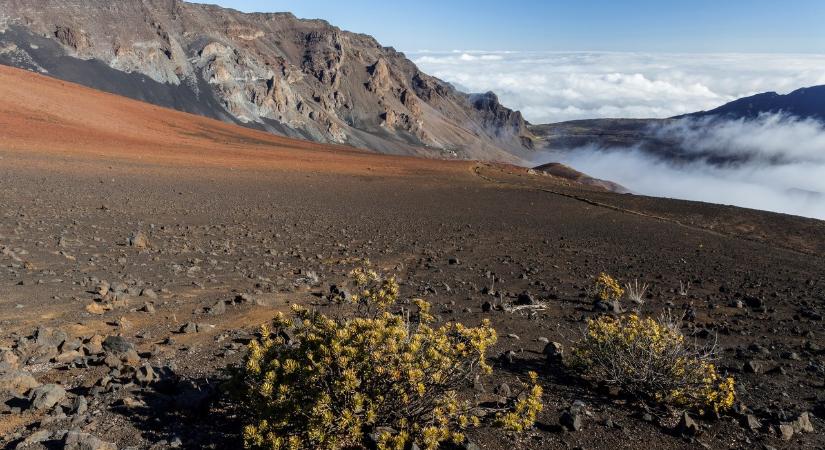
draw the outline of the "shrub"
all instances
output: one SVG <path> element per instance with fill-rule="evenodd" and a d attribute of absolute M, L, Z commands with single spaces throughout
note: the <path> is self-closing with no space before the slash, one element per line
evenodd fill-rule
<path fill-rule="evenodd" d="M 703 414 L 710 409 L 716 412 L 730 408 L 734 400 L 734 379 L 721 377 L 712 362 L 713 352 L 686 343 L 685 338 L 676 325 L 665 319 L 639 318 L 635 313 L 621 317 L 601 316 L 588 322 L 585 336 L 573 350 L 571 364 L 587 378 L 620 387 L 627 393 L 656 403 L 699 410 Z"/>
<path fill-rule="evenodd" d="M 538 376 L 536 372 L 530 371 L 529 375 L 531 383 L 527 385 L 525 391 L 520 395 L 510 411 L 506 411 L 499 413 L 496 417 L 496 424 L 501 427 L 510 431 L 521 432 L 533 426 L 537 418 L 538 413 L 542 412 L 543 406 L 541 399 L 543 392 L 542 388 L 538 383 Z"/>
<path fill-rule="evenodd" d="M 624 291 L 617 281 L 609 275 L 605 273 L 600 273 L 595 284 L 596 295 L 600 300 L 605 301 L 620 300 L 624 294 Z"/>
<path fill-rule="evenodd" d="M 415 300 L 416 313 L 405 310 L 390 312 L 398 299 L 399 287 L 394 278 L 383 278 L 372 270 L 360 269 L 351 273 L 355 291 L 352 295 L 337 289 L 331 300 L 346 312 L 355 312 L 346 319 L 344 314 L 333 317 L 293 305 L 294 317 L 288 320 L 282 313 L 275 317 L 272 328 L 263 328 L 260 340 L 251 342 L 242 378 L 253 420 L 244 430 L 245 445 L 252 448 L 291 449 L 303 448 L 334 449 L 361 446 L 366 432 L 375 432 L 380 448 L 400 449 L 413 441 L 430 450 L 445 441 L 464 441 L 463 430 L 479 424 L 479 418 L 468 413 L 472 405 L 459 399 L 457 390 L 478 374 L 492 371 L 485 359 L 486 349 L 497 341 L 496 333 L 487 320 L 478 327 L 468 327 L 455 322 L 434 328 L 427 301 Z M 520 401 L 516 406 L 519 410 L 509 423 L 524 426 L 535 405 L 522 405 Z"/>

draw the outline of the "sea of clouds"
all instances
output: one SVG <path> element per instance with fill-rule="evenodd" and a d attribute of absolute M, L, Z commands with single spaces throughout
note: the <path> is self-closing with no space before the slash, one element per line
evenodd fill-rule
<path fill-rule="evenodd" d="M 738 98 L 769 91 L 783 94 L 802 87 L 825 84 L 825 55 L 659 54 L 581 52 L 562 53 L 457 51 L 444 53 L 418 52 L 410 55 L 422 70 L 450 82 L 465 92 L 495 91 L 504 105 L 519 110 L 531 123 L 547 123 L 586 118 L 663 118 L 714 108 Z M 578 148 L 539 155 L 533 163 L 561 161 L 592 176 L 617 182 L 640 194 L 712 202 L 825 219 L 825 126 L 818 122 L 775 114 L 748 120 L 729 120 L 683 119 L 650 129 L 649 133 L 677 143 L 687 154 L 687 161 L 675 161 L 638 148 Z M 706 159 L 707 153 L 730 158 L 725 164 Z"/>
<path fill-rule="evenodd" d="M 737 98 L 768 91 L 786 93 L 801 87 L 825 84 L 825 55 L 727 54 L 666 54 L 579 52 L 507 52 L 456 51 L 452 52 L 413 52 L 407 54 L 425 72 L 452 83 L 465 92 L 495 91 L 504 105 L 521 111 L 528 120 L 535 124 L 594 118 L 662 118 L 714 108 Z"/>
<path fill-rule="evenodd" d="M 638 147 L 622 148 L 583 147 L 538 157 L 537 163 L 561 161 L 594 177 L 612 180 L 639 194 L 711 202 L 797 215 L 825 220 L 825 128 L 821 123 L 775 114 L 750 120 L 714 121 L 707 119 L 681 119 L 673 123 L 653 127 L 649 133 L 677 142 L 688 153 L 695 152 L 695 158 L 675 162 Z M 708 160 L 708 153 L 731 158 L 725 163 Z"/>

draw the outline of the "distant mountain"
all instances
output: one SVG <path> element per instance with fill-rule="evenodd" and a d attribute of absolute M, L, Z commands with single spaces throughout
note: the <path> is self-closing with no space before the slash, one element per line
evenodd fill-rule
<path fill-rule="evenodd" d="M 694 117 L 717 116 L 723 118 L 754 118 L 764 113 L 784 113 L 804 119 L 808 118 L 825 121 L 825 85 L 798 89 L 786 95 L 780 95 L 773 91 L 739 99 L 712 110 L 699 112 L 686 115 L 688 117 Z"/>
<path fill-rule="evenodd" d="M 282 135 L 327 143 L 342 143 L 386 153 L 517 162 L 531 151 L 532 137 L 520 113 L 503 107 L 493 93 L 471 95 L 460 92 L 451 85 L 420 71 L 404 54 L 383 46 L 370 36 L 344 31 L 321 20 L 301 20 L 289 13 L 247 14 L 210 5 L 188 3 L 178 0 L 0 0 L 0 64 L 23 68 L 109 92 Z"/>
<path fill-rule="evenodd" d="M 632 148 L 654 154 L 663 159 L 676 162 L 702 159 L 714 164 L 726 164 L 737 161 L 735 155 L 715 153 L 711 150 L 684 149 L 673 133 L 660 133 L 664 125 L 673 124 L 682 119 L 707 119 L 712 122 L 717 119 L 755 119 L 761 114 L 783 113 L 800 118 L 825 121 L 825 85 L 799 89 L 786 95 L 769 92 L 739 99 L 709 111 L 703 111 L 665 119 L 600 119 L 578 120 L 551 124 L 529 125 L 530 132 L 536 137 L 535 148 L 545 153 L 556 153 L 560 159 L 567 150 L 590 147 L 608 150 L 625 150 Z"/>

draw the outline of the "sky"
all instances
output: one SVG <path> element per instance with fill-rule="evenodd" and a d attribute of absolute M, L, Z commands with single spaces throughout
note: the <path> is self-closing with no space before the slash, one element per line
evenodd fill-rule
<path fill-rule="evenodd" d="M 371 34 L 384 44 L 408 52 L 422 50 L 443 51 L 459 49 L 542 51 L 701 52 L 814 53 L 825 50 L 825 0 L 683 0 L 673 1 L 651 0 L 426 0 L 397 2 L 382 0 L 216 0 L 207 2 L 248 12 L 289 11 L 303 18 L 321 18 L 347 30 Z"/>

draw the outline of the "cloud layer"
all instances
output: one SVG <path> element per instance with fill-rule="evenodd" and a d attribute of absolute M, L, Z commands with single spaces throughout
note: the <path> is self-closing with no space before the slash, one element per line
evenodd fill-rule
<path fill-rule="evenodd" d="M 665 54 L 574 52 L 569 53 L 456 51 L 447 53 L 417 52 L 408 54 L 422 70 L 452 83 L 466 92 L 496 91 L 504 105 L 519 110 L 533 123 L 547 123 L 578 119 L 611 117 L 634 118 L 662 118 L 714 108 L 735 99 L 765 91 L 789 92 L 800 87 L 825 84 L 825 55 L 693 54 Z"/>
<path fill-rule="evenodd" d="M 675 163 L 638 148 L 603 148 L 587 147 L 568 150 L 544 159 L 558 159 L 592 176 L 617 182 L 640 194 L 719 203 L 825 219 L 825 126 L 818 122 L 777 115 L 764 115 L 755 120 L 716 121 L 685 119 L 649 131 L 677 143 L 694 160 Z M 732 161 L 724 164 L 709 161 L 705 154 L 733 157 Z"/>

